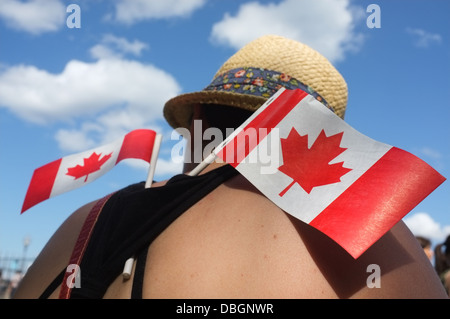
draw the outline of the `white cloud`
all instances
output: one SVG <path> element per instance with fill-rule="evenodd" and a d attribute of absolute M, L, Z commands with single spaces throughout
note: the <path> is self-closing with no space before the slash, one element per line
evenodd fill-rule
<path fill-rule="evenodd" d="M 55 137 L 59 145 L 60 149 L 72 152 L 76 152 L 82 150 L 89 149 L 98 146 L 94 140 L 90 138 L 86 131 L 87 130 L 60 129 L 56 134 Z"/>
<path fill-rule="evenodd" d="M 63 121 L 77 116 L 92 115 L 115 106 L 131 110 L 139 110 L 146 119 L 157 119 L 160 115 L 161 107 L 166 100 L 180 91 L 178 85 L 172 76 L 152 65 L 140 63 L 136 61 L 116 59 L 101 59 L 93 63 L 88 63 L 76 60 L 70 60 L 60 74 L 54 74 L 27 64 L 10 67 L 4 72 L 0 74 L 0 103 L 12 112 L 29 121 L 43 124 L 53 121 Z"/>
<path fill-rule="evenodd" d="M 90 49 L 91 56 L 97 59 L 106 58 L 104 59 L 113 58 L 120 58 L 127 54 L 130 54 L 136 56 L 140 56 L 143 50 L 148 48 L 147 44 L 138 40 L 131 42 L 126 39 L 121 37 L 117 37 L 111 34 L 106 34 L 103 38 L 101 42 Z"/>
<path fill-rule="evenodd" d="M 136 0 L 132 1 L 124 0 L 118 0 L 116 6 L 115 19 L 120 22 L 128 24 L 132 24 L 142 20 L 159 18 L 182 17 L 188 16 L 201 7 L 206 3 L 206 0 L 163 0 L 165 1 L 157 0 Z"/>
<path fill-rule="evenodd" d="M 435 33 L 431 33 L 426 31 L 422 29 L 414 28 L 407 28 L 406 30 L 409 34 L 413 36 L 414 40 L 414 45 L 418 47 L 425 48 L 426 48 L 433 44 L 439 44 L 443 41 L 441 35 Z"/>
<path fill-rule="evenodd" d="M 159 156 L 155 167 L 154 178 L 152 179 L 158 181 L 165 180 L 173 176 L 173 175 L 182 173 L 183 168 L 183 164 L 175 162 L 171 160 L 167 160 Z M 138 159 L 127 159 L 125 162 L 128 166 L 140 171 L 144 172 L 148 174 L 149 167 L 148 163 L 142 160 Z M 113 188 L 117 188 L 119 186 L 115 185 Z M 142 175 L 146 177 L 147 179 L 147 175 Z"/>
<path fill-rule="evenodd" d="M 163 158 L 159 158 L 156 165 L 155 172 L 155 176 L 172 176 L 172 175 L 181 173 L 183 168 L 183 164 L 179 162 L 175 162 L 171 160 L 167 160 Z"/>
<path fill-rule="evenodd" d="M 4 19 L 7 25 L 12 28 L 34 34 L 40 34 L 45 32 L 56 31 L 64 25 L 66 17 L 66 8 L 61 0 L 30 0 L 25 2 L 17 0 L 0 0 L 0 18 Z"/>
<path fill-rule="evenodd" d="M 438 151 L 428 147 L 424 147 L 419 151 L 423 154 L 433 159 L 438 160 L 443 158 L 442 154 Z"/>
<path fill-rule="evenodd" d="M 363 15 L 362 8 L 351 6 L 349 0 L 317 0 L 313 1 L 301 0 L 285 0 L 277 4 L 272 3 L 266 4 L 261 4 L 257 2 L 253 2 L 242 4 L 238 12 L 234 17 L 227 13 L 222 20 L 213 26 L 211 37 L 212 41 L 230 46 L 237 49 L 254 39 L 266 34 L 275 34 L 298 40 L 310 46 L 320 52 L 330 60 L 334 62 L 344 59 L 346 52 L 358 49 L 362 42 L 362 35 L 355 33 L 354 26 Z"/>
<path fill-rule="evenodd" d="M 163 121 L 162 109 L 165 101 L 181 92 L 179 85 L 171 75 L 152 65 L 122 58 L 112 50 L 112 56 L 89 63 L 76 60 L 69 61 L 61 73 L 56 74 L 28 65 L 18 65 L 4 68 L 0 72 L 0 107 L 5 107 L 18 116 L 27 121 L 43 125 L 51 123 L 64 123 L 65 127 L 56 131 L 55 138 L 63 151 L 79 151 L 108 142 L 135 128 L 147 128 L 158 129 L 159 121 Z M 139 42 L 129 42 L 124 39 L 108 36 L 106 42 L 118 45 L 121 52 L 131 52 L 137 55 L 146 46 Z"/>
<path fill-rule="evenodd" d="M 423 212 L 419 212 L 409 216 L 405 217 L 403 220 L 408 227 L 414 235 L 427 237 L 431 240 L 438 242 L 445 240 L 446 236 L 450 235 L 450 225 L 441 225 L 432 218 L 429 214 Z"/>

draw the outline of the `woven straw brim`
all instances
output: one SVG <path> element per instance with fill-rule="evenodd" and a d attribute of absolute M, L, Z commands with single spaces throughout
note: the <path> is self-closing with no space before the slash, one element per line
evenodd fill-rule
<path fill-rule="evenodd" d="M 344 118 L 347 101 L 347 84 L 341 75 L 327 59 L 318 52 L 308 46 L 296 41 L 279 36 L 267 35 L 250 42 L 238 51 L 223 64 L 214 77 L 237 68 L 250 67 L 266 69 L 289 75 L 304 84 L 310 87 L 324 98 L 334 110 L 336 114 L 342 118 Z M 196 104 L 220 104 L 238 107 L 249 110 L 255 110 L 265 102 L 265 98 L 248 94 L 226 92 L 218 91 L 205 91 L 183 94 L 168 101 L 164 108 L 164 115 L 169 124 L 173 127 L 189 127 L 189 123 L 192 113 L 192 106 Z"/>

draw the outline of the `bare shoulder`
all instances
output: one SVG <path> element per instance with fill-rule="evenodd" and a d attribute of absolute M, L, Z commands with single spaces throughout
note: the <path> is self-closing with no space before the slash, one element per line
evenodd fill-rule
<path fill-rule="evenodd" d="M 213 191 L 179 217 L 160 234 L 149 247 L 143 289 L 143 298 L 398 298 L 446 298 L 446 294 L 432 266 L 415 238 L 403 222 L 399 223 L 356 260 L 323 233 L 285 213 L 261 194 L 241 176 L 236 176 Z M 92 202 L 80 208 L 67 219 L 52 237 L 27 273 L 16 294 L 15 298 L 37 298 L 52 281 L 66 266 L 85 219 L 96 202 Z M 130 298 L 131 280 L 125 282 L 119 277 L 108 289 L 105 298 Z M 52 297 L 57 297 L 60 289 L 56 289 Z"/>
<path fill-rule="evenodd" d="M 307 225 L 297 224 L 297 228 L 309 252 L 311 259 L 316 265 L 330 286 L 339 298 L 374 298 L 403 299 L 448 298 L 431 263 L 426 256 L 414 236 L 404 223 L 400 221 L 363 254 L 358 259 L 354 259 L 329 238 L 318 231 Z"/>
<path fill-rule="evenodd" d="M 42 293 L 58 274 L 66 268 L 76 241 L 83 224 L 92 207 L 96 204 L 96 200 L 81 207 L 70 215 L 61 225 L 53 235 L 28 270 L 15 294 L 14 298 L 38 298 Z M 54 292 L 51 297 L 57 297 L 58 290 Z"/>
<path fill-rule="evenodd" d="M 315 291 L 322 293 L 327 291 L 330 293 L 322 295 L 317 293 L 316 297 L 327 296 L 335 296 L 339 298 L 444 298 L 448 297 L 431 263 L 423 251 L 415 237 L 403 221 L 398 222 L 394 227 L 383 236 L 358 259 L 353 258 L 332 240 L 321 232 L 287 214 L 286 215 L 298 235 L 298 242 L 293 244 L 297 252 L 301 254 L 304 277 L 303 282 L 309 278 L 313 280 L 310 284 L 322 285 L 321 289 Z M 271 210 L 273 216 L 278 209 L 275 205 L 270 209 L 266 206 L 260 209 Z M 236 179 L 237 185 L 246 185 L 240 178 Z M 287 233 L 291 227 L 284 225 L 281 229 Z M 254 201 L 252 205 L 262 204 L 262 201 Z M 305 269 L 317 269 L 309 274 Z M 252 187 L 247 184 L 247 190 Z M 278 220 L 282 219 L 280 214 Z M 303 251 L 300 247 L 304 247 Z"/>
<path fill-rule="evenodd" d="M 372 267 L 368 272 L 368 275 L 379 270 L 381 276 L 377 287 L 370 283 L 370 278 L 365 288 L 354 296 L 358 297 L 381 298 L 406 298 L 410 299 L 427 298 L 448 298 L 443 286 L 436 273 L 432 264 L 427 257 L 415 237 L 404 223 L 400 221 L 367 252 L 367 256 L 364 256 L 364 260 L 373 260 Z M 375 264 L 377 259 L 380 264 Z"/>
<path fill-rule="evenodd" d="M 149 298 L 320 298 L 446 298 L 445 292 L 432 266 L 408 228 L 401 221 L 356 260 L 323 233 L 285 213 L 238 176 L 218 188 L 187 211 L 167 228 L 150 246 L 145 277 L 144 297 Z"/>

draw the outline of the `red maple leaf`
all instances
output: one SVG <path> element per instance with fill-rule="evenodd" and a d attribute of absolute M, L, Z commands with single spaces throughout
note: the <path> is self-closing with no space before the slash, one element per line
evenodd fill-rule
<path fill-rule="evenodd" d="M 284 164 L 279 167 L 280 171 L 293 178 L 293 182 L 284 189 L 279 195 L 283 196 L 292 185 L 297 182 L 308 194 L 314 187 L 339 182 L 341 177 L 351 170 L 342 166 L 343 162 L 328 164 L 346 149 L 339 146 L 342 138 L 343 132 L 327 137 L 323 129 L 310 149 L 308 146 L 308 135 L 301 136 L 293 127 L 286 139 L 281 139 L 281 144 Z"/>
<path fill-rule="evenodd" d="M 100 159 L 101 154 L 102 153 L 98 154 L 94 152 L 87 158 L 83 158 L 84 166 L 78 165 L 74 167 L 68 168 L 68 172 L 65 174 L 74 177 L 77 179 L 81 177 L 86 176 L 84 182 L 86 182 L 89 174 L 90 174 L 101 169 L 101 166 L 110 158 L 112 153 L 105 155 Z"/>

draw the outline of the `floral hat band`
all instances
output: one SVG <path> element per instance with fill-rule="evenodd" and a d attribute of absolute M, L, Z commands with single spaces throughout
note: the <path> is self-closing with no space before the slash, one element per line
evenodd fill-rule
<path fill-rule="evenodd" d="M 271 96 L 282 87 L 289 89 L 300 89 L 312 95 L 340 117 L 344 119 L 347 103 L 348 91 L 346 81 L 339 72 L 322 54 L 303 43 L 277 35 L 268 34 L 251 41 L 234 53 L 214 74 L 212 83 L 204 89 L 200 91 L 181 94 L 170 99 L 164 105 L 163 114 L 169 125 L 175 128 L 181 127 L 189 128 L 194 105 L 223 105 L 243 109 L 254 112 Z"/>
<path fill-rule="evenodd" d="M 286 74 L 271 70 L 261 68 L 245 67 L 230 70 L 219 75 L 213 79 L 212 83 L 205 88 L 204 91 L 223 91 L 264 97 L 268 98 L 278 91 L 281 87 L 285 87 L 287 89 L 300 89 L 315 97 L 319 101 L 332 111 L 334 112 L 333 108 L 326 101 L 321 95 L 316 92 L 309 86 Z"/>

